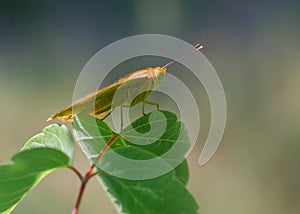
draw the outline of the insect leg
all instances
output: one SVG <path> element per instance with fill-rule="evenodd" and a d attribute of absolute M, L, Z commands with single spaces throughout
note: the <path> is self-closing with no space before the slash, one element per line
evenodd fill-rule
<path fill-rule="evenodd" d="M 123 129 L 123 123 L 124 125 L 123 116 L 123 107 L 125 106 L 121 105 L 120 109 L 121 117 L 121 132 Z"/>
<path fill-rule="evenodd" d="M 123 129 L 124 122 L 123 117 L 123 108 L 125 107 L 130 108 L 130 106 L 126 105 L 121 105 L 120 109 L 121 115 L 121 132 Z"/>
<path fill-rule="evenodd" d="M 146 114 L 145 113 L 145 101 L 143 101 L 142 109 L 142 113 L 145 117 Z"/>
<path fill-rule="evenodd" d="M 154 105 L 158 108 L 156 109 L 159 110 L 159 104 L 157 103 L 146 100 L 143 100 L 143 102 L 142 111 L 143 115 L 147 115 L 145 113 L 145 103 L 149 104 L 150 105 Z"/>
<path fill-rule="evenodd" d="M 104 120 L 112 113 L 112 109 L 110 109 L 106 115 L 102 118 L 100 120 L 104 121 L 102 120 Z"/>

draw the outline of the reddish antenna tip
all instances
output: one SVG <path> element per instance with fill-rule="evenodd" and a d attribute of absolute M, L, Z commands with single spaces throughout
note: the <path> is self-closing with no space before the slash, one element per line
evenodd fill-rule
<path fill-rule="evenodd" d="M 199 44 L 197 44 L 193 47 L 195 47 L 195 49 L 200 50 L 204 48 L 204 46 Z"/>

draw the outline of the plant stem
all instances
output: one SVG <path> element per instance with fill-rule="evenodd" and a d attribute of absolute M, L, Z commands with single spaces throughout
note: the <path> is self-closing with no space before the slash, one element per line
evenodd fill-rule
<path fill-rule="evenodd" d="M 101 150 L 98 156 L 95 161 L 95 163 L 97 163 L 103 155 L 105 152 L 116 139 L 116 138 L 120 135 L 116 134 L 107 142 L 109 143 L 106 143 L 105 147 Z M 95 165 L 94 163 L 93 165 Z"/>
<path fill-rule="evenodd" d="M 115 134 L 108 142 L 105 146 L 100 152 L 95 161 L 91 166 L 85 175 L 86 176 L 82 176 L 77 169 L 72 166 L 68 166 L 68 168 L 69 168 L 75 172 L 77 174 L 81 181 L 81 185 L 80 189 L 75 206 L 72 212 L 72 214 L 77 214 L 78 212 L 79 206 L 81 202 L 82 198 L 87 182 L 94 176 L 98 174 L 99 173 L 93 173 L 93 169 L 95 168 L 95 164 L 98 162 L 105 152 L 116 139 L 119 135 L 117 134 Z"/>
<path fill-rule="evenodd" d="M 79 171 L 74 167 L 70 165 L 68 165 L 67 168 L 68 168 L 74 172 L 79 178 L 82 182 L 83 177 Z"/>
<path fill-rule="evenodd" d="M 75 206 L 72 212 L 72 214 L 77 214 L 78 212 L 78 210 L 82 197 L 87 183 L 90 179 L 91 178 L 97 174 L 98 173 L 92 173 L 92 170 L 89 170 L 93 167 L 91 167 L 84 177 L 83 176 L 81 183 L 82 181 L 79 193 L 77 199 Z"/>

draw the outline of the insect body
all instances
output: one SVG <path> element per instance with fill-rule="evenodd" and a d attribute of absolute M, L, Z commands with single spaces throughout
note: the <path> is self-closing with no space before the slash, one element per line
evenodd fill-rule
<path fill-rule="evenodd" d="M 147 99 L 153 90 L 157 88 L 158 86 L 164 82 L 167 68 L 166 67 L 204 47 L 198 44 L 197 44 L 193 50 L 170 62 L 163 67 L 149 68 L 144 69 L 133 72 L 125 77 L 121 79 L 113 84 L 106 87 L 94 93 L 93 93 L 58 112 L 50 116 L 47 120 L 48 121 L 52 120 L 56 118 L 63 121 L 72 121 L 73 116 L 74 114 L 85 113 L 92 115 L 96 117 L 102 117 L 106 118 L 116 107 L 121 106 L 127 106 L 131 107 L 141 102 L 150 104 L 158 106 L 158 104 L 148 101 Z M 144 104 L 143 106 L 143 114 L 144 112 Z"/>
<path fill-rule="evenodd" d="M 156 89 L 165 79 L 166 68 L 157 67 L 155 68 L 149 68 L 141 70 L 136 71 L 121 79 L 115 83 L 104 88 L 96 92 L 91 94 L 60 111 L 52 115 L 48 118 L 48 122 L 49 121 L 56 118 L 65 121 L 72 121 L 73 114 L 85 113 L 90 114 L 96 117 L 100 117 L 110 113 L 115 108 L 122 105 L 127 106 L 133 106 L 140 102 L 152 103 L 146 100 L 150 94 L 152 90 Z M 112 107 L 112 101 L 115 94 L 118 89 L 118 98 Z M 132 97 L 132 96 L 138 94 L 138 96 Z M 122 87 L 121 90 L 117 88 Z"/>

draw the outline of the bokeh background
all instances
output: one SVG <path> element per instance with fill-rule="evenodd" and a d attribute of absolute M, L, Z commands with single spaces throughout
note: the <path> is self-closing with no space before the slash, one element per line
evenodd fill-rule
<path fill-rule="evenodd" d="M 190 166 L 190 181 L 188 187 L 198 202 L 202 214 L 251 214 L 255 213 L 296 214 L 300 212 L 300 75 L 300 1 L 239 1 L 235 0 L 223 1 L 189 1 L 179 0 L 147 1 L 141 0 L 129 1 L 31 1 L 3 0 L 0 4 L 0 131 L 0 162 L 7 162 L 31 136 L 41 131 L 48 124 L 45 120 L 50 114 L 71 102 L 75 83 L 84 65 L 98 50 L 115 41 L 131 35 L 149 33 L 167 34 L 182 39 L 192 44 L 202 42 L 206 48 L 203 52 L 215 68 L 223 84 L 228 104 L 228 117 L 227 126 L 221 146 L 211 161 L 203 167 L 198 167 L 197 162 L 209 125 L 209 111 L 204 109 L 203 132 L 196 147 L 188 159 Z M 13 213 L 71 213 L 79 188 L 79 181 L 70 171 L 63 169 L 52 174 L 44 180 L 23 200 Z M 81 206 L 81 213 L 117 213 L 96 179 L 89 184 Z M 75 164 L 83 171 L 88 168 L 88 163 L 78 149 Z"/>

